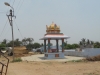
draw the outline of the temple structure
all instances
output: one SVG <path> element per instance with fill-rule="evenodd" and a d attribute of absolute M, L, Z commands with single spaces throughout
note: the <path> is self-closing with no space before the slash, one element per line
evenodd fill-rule
<path fill-rule="evenodd" d="M 42 40 L 44 40 L 44 57 L 47 58 L 64 58 L 64 39 L 66 39 L 70 38 L 62 33 L 60 33 L 60 27 L 57 25 L 53 23 L 49 26 L 47 24 L 46 27 L 46 33 L 43 38 L 39 39 Z M 56 42 L 56 49 L 52 49 L 50 46 L 50 42 L 51 40 L 55 40 Z M 63 41 L 62 42 L 62 49 L 63 50 L 59 51 L 59 44 L 58 46 L 59 40 Z M 46 48 L 46 46 L 47 44 L 48 46 L 48 48 Z M 48 43 L 46 44 L 46 42 L 47 40 Z"/>

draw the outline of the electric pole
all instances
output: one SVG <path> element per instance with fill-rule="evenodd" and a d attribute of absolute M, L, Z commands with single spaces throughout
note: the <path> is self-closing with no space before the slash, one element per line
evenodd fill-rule
<path fill-rule="evenodd" d="M 15 56 L 14 51 L 14 40 L 13 27 L 13 19 L 11 18 L 15 17 L 14 14 L 14 10 L 13 12 L 11 8 L 10 10 L 10 14 L 8 15 L 7 16 L 11 27 L 12 33 L 12 47 L 13 59 L 13 61 Z"/>

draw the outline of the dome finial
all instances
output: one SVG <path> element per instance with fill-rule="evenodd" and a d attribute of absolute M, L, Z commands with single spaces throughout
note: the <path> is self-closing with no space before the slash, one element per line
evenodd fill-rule
<path fill-rule="evenodd" d="M 54 22 L 52 20 L 52 24 L 54 24 Z"/>

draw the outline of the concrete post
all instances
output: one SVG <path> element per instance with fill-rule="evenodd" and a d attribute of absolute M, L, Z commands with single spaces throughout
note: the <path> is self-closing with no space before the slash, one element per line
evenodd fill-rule
<path fill-rule="evenodd" d="M 62 52 L 64 52 L 64 38 L 62 38 Z"/>
<path fill-rule="evenodd" d="M 48 38 L 48 53 L 52 52 L 50 50 L 50 38 Z"/>
<path fill-rule="evenodd" d="M 46 38 L 44 41 L 44 52 L 46 52 Z"/>
<path fill-rule="evenodd" d="M 58 43 L 58 39 L 56 39 L 56 44 L 57 52 L 59 52 Z"/>

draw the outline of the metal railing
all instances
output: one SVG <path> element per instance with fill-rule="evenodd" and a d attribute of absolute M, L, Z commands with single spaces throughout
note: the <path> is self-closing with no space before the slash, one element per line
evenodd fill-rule
<path fill-rule="evenodd" d="M 0 51 L 0 55 L 1 57 L 2 55 L 5 59 L 6 57 L 7 63 L 5 64 L 1 62 L 0 63 L 1 64 L 0 75 L 4 74 L 4 75 L 8 74 L 7 73 L 8 68 L 9 60 L 6 56 L 4 56 L 4 53 L 3 55 Z M 6 69 L 4 73 L 4 66 Z"/>

